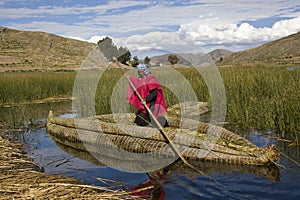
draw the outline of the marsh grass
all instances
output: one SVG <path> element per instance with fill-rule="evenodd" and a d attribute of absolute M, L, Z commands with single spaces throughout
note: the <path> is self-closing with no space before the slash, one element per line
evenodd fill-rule
<path fill-rule="evenodd" d="M 25 130 L 33 128 L 41 127 L 45 126 L 46 119 L 50 110 L 54 110 L 57 114 L 69 112 L 71 108 L 71 101 L 60 101 L 58 102 L 54 102 L 40 103 L 20 105 L 15 105 L 8 107 L 0 107 L 0 125 L 1 125 L 0 129 L 18 129 Z"/>
<path fill-rule="evenodd" d="M 75 73 L 40 73 L 28 72 L 26 73 L 0 73 L 0 104 L 15 103 L 20 103 L 28 101 L 43 99 L 50 97 L 67 96 L 71 96 L 74 81 Z"/>
<path fill-rule="evenodd" d="M 227 102 L 227 112 L 226 121 L 227 121 L 241 128 L 271 129 L 286 137 L 290 136 L 298 142 L 300 131 L 300 69 L 289 70 L 285 67 L 268 67 L 257 66 L 255 67 L 227 67 L 219 68 L 225 86 Z M 0 81 L 0 104 L 16 102 L 15 103 L 58 96 L 71 96 L 73 89 L 75 77 L 75 73 L 70 72 L 68 73 L 2 73 Z M 124 77 L 127 70 L 113 69 L 109 69 L 103 73 L 97 85 L 96 94 L 90 94 L 95 102 L 95 106 L 96 114 L 104 114 L 112 112 L 112 106 L 120 105 L 116 110 L 121 112 L 124 111 L 124 105 L 129 106 L 130 111 L 135 112 L 134 108 L 128 105 L 125 98 L 127 83 Z M 210 96 L 209 91 L 203 79 L 195 69 L 191 68 L 178 68 L 178 72 L 188 80 L 196 94 L 199 101 L 206 101 L 210 102 Z M 178 103 L 178 98 L 172 91 L 172 89 L 163 84 L 163 88 L 168 107 Z M 81 90 L 85 90 L 89 89 L 88 84 L 97 79 L 97 74 L 89 73 L 88 77 L 84 77 L 86 84 Z M 123 80 L 118 85 L 123 89 L 112 98 L 115 86 L 122 76 Z M 83 96 L 80 103 L 83 107 L 88 105 L 89 92 L 87 95 Z M 152 71 L 159 71 L 161 77 L 168 76 L 168 71 L 157 68 Z M 189 93 L 182 87 L 182 95 L 185 100 L 189 100 Z M 180 82 L 174 82 L 180 86 Z M 168 81 L 161 79 L 162 82 Z"/>
<path fill-rule="evenodd" d="M 275 129 L 278 133 L 290 135 L 298 141 L 300 128 L 300 86 L 300 70 L 289 70 L 285 67 L 248 67 L 238 68 L 234 67 L 230 68 L 221 68 L 220 71 L 224 80 L 227 96 L 227 104 L 228 108 L 227 117 L 227 121 L 233 122 L 237 123 L 240 127 L 247 128 L 268 128 Z"/>
<path fill-rule="evenodd" d="M 291 138 L 298 143 L 300 135 L 300 69 L 296 68 L 292 70 L 286 67 L 276 67 L 256 66 L 254 67 L 227 67 L 219 68 L 225 87 L 226 92 L 227 112 L 226 121 L 241 128 L 270 129 L 277 132 L 281 136 Z M 196 92 L 199 101 L 206 101 L 210 102 L 209 92 L 203 78 L 199 77 L 199 73 L 194 69 L 186 69 L 182 68 L 178 69 L 190 82 Z"/>

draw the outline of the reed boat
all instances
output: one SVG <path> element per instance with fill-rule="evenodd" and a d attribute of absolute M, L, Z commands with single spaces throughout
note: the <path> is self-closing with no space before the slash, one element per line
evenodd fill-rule
<path fill-rule="evenodd" d="M 263 177 L 267 179 L 272 182 L 280 181 L 280 171 L 278 167 L 274 164 L 270 165 L 238 165 L 227 163 L 220 163 L 200 161 L 190 161 L 188 162 L 194 166 L 198 166 L 196 167 L 203 172 L 208 175 L 216 173 L 228 174 L 230 173 L 237 172 L 243 174 L 254 174 L 259 177 Z M 103 157 L 110 157 L 105 160 L 115 160 L 115 155 L 103 151 L 104 145 L 103 148 L 97 148 L 98 154 L 99 155 L 95 156 L 96 153 L 87 151 L 85 145 L 80 142 L 74 142 L 68 141 L 58 137 L 51 135 L 51 137 L 59 148 L 63 151 L 73 156 L 97 165 L 100 166 L 104 166 L 108 165 L 96 158 Z M 171 173 L 175 173 L 192 178 L 198 175 L 197 171 L 192 170 L 187 166 L 180 160 L 178 161 L 166 166 L 158 171 L 167 171 L 170 176 Z"/>
<path fill-rule="evenodd" d="M 49 134 L 55 138 L 56 142 L 81 150 L 86 150 L 95 154 L 101 154 L 102 158 L 106 155 L 110 163 L 105 163 L 106 165 L 117 166 L 120 164 L 122 159 L 126 158 L 126 167 L 133 167 L 137 168 L 136 163 L 144 167 L 148 164 L 148 160 L 144 160 L 135 155 L 150 155 L 154 158 L 153 162 L 159 162 L 167 157 L 176 156 L 170 147 L 169 144 L 157 128 L 149 127 L 142 127 L 138 126 L 133 123 L 135 117 L 135 113 L 129 113 L 109 114 L 83 118 L 68 118 L 56 116 L 50 110 L 47 122 L 47 130 Z M 267 165 L 274 164 L 280 158 L 280 150 L 274 145 L 259 147 L 252 143 L 248 140 L 224 128 L 207 123 L 187 118 L 183 118 L 175 116 L 166 116 L 169 126 L 164 128 L 164 130 L 185 159 L 191 162 L 196 161 L 200 161 L 241 165 Z M 143 166 L 140 162 L 145 162 Z"/>

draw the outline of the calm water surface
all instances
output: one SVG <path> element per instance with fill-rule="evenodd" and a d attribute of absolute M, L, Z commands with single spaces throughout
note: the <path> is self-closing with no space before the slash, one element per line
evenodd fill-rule
<path fill-rule="evenodd" d="M 146 191 L 147 194 L 151 193 L 154 199 L 227 199 L 296 199 L 300 199 L 300 167 L 285 156 L 281 156 L 279 163 L 280 166 L 262 167 L 256 167 L 216 165 L 201 163 L 192 163 L 201 169 L 210 177 L 205 177 L 194 172 L 178 163 L 168 167 L 164 170 L 147 174 L 145 173 L 132 173 L 121 171 L 99 164 L 92 156 L 85 152 L 81 152 L 56 143 L 47 132 L 45 128 L 40 128 L 21 134 L 10 135 L 24 144 L 29 157 L 42 166 L 47 174 L 59 174 L 67 177 L 72 176 L 86 183 L 102 186 L 110 186 L 114 188 L 124 187 L 129 190 L 133 188 L 138 188 L 144 186 L 152 185 L 155 189 L 150 191 Z M 287 155 L 299 163 L 300 161 L 299 154 L 300 150 L 299 147 L 288 147 L 289 143 L 276 141 L 265 136 L 261 132 L 253 130 L 239 132 L 245 137 L 257 145 L 262 146 L 271 144 L 275 144 L 280 148 L 284 155 Z M 105 179 L 118 181 L 116 182 L 105 181 Z"/>

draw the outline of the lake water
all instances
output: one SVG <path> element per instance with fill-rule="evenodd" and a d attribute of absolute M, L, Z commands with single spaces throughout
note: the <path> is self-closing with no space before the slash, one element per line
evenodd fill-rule
<path fill-rule="evenodd" d="M 72 176 L 85 183 L 103 186 L 109 186 L 115 189 L 123 187 L 129 190 L 135 188 L 146 186 L 154 186 L 153 190 L 146 191 L 137 195 L 142 195 L 151 194 L 154 199 L 244 199 L 276 199 L 280 200 L 285 199 L 300 199 L 300 167 L 292 159 L 299 163 L 300 161 L 299 155 L 300 150 L 299 146 L 287 146 L 291 143 L 285 142 L 280 142 L 265 136 L 263 132 L 253 130 L 239 131 L 240 134 L 259 146 L 274 144 L 280 148 L 282 155 L 277 166 L 263 167 L 257 167 L 235 166 L 197 162 L 199 163 L 191 163 L 206 173 L 209 177 L 206 177 L 196 173 L 179 162 L 172 165 L 163 170 L 150 173 L 131 173 L 118 170 L 105 166 L 95 160 L 91 155 L 86 152 L 76 150 L 60 144 L 56 143 L 43 127 L 31 130 L 24 133 L 11 133 L 10 137 L 23 143 L 29 157 L 33 158 L 35 162 L 42 166 L 47 174 L 59 174 L 67 177 Z M 45 118 L 40 118 L 41 123 L 45 122 Z"/>

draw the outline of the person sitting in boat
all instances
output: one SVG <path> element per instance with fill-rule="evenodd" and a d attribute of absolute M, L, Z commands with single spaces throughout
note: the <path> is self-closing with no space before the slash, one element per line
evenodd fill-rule
<path fill-rule="evenodd" d="M 167 126 L 167 122 L 165 117 L 163 115 L 167 112 L 167 108 L 162 88 L 159 82 L 153 74 L 149 70 L 146 65 L 141 63 L 137 67 L 138 73 L 138 77 L 134 77 L 128 76 L 129 80 L 132 82 L 136 89 L 136 90 L 140 95 L 146 102 L 147 106 L 148 106 L 155 117 L 163 127 Z M 146 109 L 129 83 L 128 86 L 126 98 L 128 102 L 134 106 L 137 110 L 136 114 L 135 123 L 140 126 L 152 126 L 157 127 L 155 122 L 150 116 Z"/>

